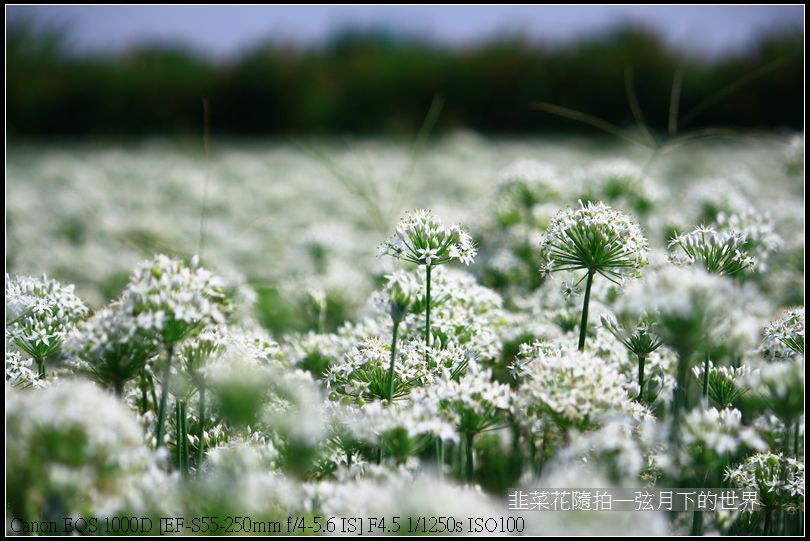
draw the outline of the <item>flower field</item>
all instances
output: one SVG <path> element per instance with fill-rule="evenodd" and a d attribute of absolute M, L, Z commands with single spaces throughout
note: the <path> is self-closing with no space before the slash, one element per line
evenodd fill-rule
<path fill-rule="evenodd" d="M 208 154 L 194 141 L 157 139 L 133 143 L 16 143 L 9 147 L 6 174 L 6 533 L 288 534 L 800 535 L 804 528 L 804 137 L 765 136 L 689 141 L 656 150 L 594 139 L 490 139 L 460 131 L 434 140 L 215 141 Z M 724 488 L 755 493 L 760 509 L 672 512 L 662 507 L 646 511 L 539 510 L 508 505 L 510 491 L 633 489 L 701 490 Z"/>

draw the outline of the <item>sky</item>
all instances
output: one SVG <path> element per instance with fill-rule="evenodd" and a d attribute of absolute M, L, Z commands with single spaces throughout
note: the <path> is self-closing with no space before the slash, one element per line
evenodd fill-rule
<path fill-rule="evenodd" d="M 628 22 L 655 30 L 673 46 L 694 53 L 712 57 L 742 50 L 764 32 L 803 27 L 804 9 L 802 5 L 787 6 L 416 6 L 11 6 L 7 6 L 7 20 L 32 14 L 39 23 L 58 25 L 66 30 L 70 47 L 76 52 L 118 52 L 145 43 L 164 43 L 179 44 L 215 58 L 229 58 L 266 39 L 300 45 L 316 45 L 324 42 L 339 31 L 347 29 L 381 29 L 453 46 L 463 46 L 491 39 L 505 33 L 520 33 L 532 39 L 560 43 L 591 35 Z"/>

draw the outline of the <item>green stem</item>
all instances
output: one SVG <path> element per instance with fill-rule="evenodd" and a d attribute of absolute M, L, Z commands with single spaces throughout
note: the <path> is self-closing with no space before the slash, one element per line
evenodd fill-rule
<path fill-rule="evenodd" d="M 679 427 L 683 411 L 687 409 L 687 400 L 688 370 L 690 354 L 685 351 L 681 351 L 678 356 L 676 386 L 674 393 L 672 408 L 672 421 L 670 437 L 673 449 L 677 449 L 677 445 L 679 437 Z"/>
<path fill-rule="evenodd" d="M 474 477 L 473 448 L 473 441 L 474 435 L 471 431 L 466 434 L 466 477 L 468 481 L 472 481 Z"/>
<path fill-rule="evenodd" d="M 187 415 L 187 403 L 183 400 L 180 404 L 181 437 L 182 467 L 183 476 L 188 476 L 189 470 L 188 424 Z"/>
<path fill-rule="evenodd" d="M 797 419 L 794 424 L 794 443 L 793 454 L 794 458 L 798 459 L 799 451 L 799 420 Z"/>
<path fill-rule="evenodd" d="M 181 406 L 178 400 L 175 404 L 175 443 L 176 463 L 178 470 L 182 470 L 182 445 L 181 441 L 182 437 L 181 420 Z"/>
<path fill-rule="evenodd" d="M 204 438 L 205 416 L 205 386 L 201 384 L 199 390 L 199 426 L 198 437 L 197 460 L 197 472 L 201 471 L 204 455 Z"/>
<path fill-rule="evenodd" d="M 704 363 L 703 385 L 702 394 L 703 398 L 708 404 L 709 373 L 710 356 L 707 353 Z"/>
<path fill-rule="evenodd" d="M 587 327 L 588 313 L 590 294 L 594 275 L 593 271 L 589 271 L 587 275 L 587 281 L 583 305 L 578 348 L 580 351 L 584 351 Z"/>
<path fill-rule="evenodd" d="M 168 346 L 167 351 L 167 358 L 161 383 L 161 394 L 158 412 L 156 435 L 156 448 L 160 448 L 163 444 L 166 409 L 168 394 L 168 382 L 170 375 L 171 362 L 173 357 L 173 346 Z"/>
<path fill-rule="evenodd" d="M 397 341 L 398 328 L 400 322 L 397 320 L 393 320 L 393 326 L 391 348 L 390 359 L 390 363 L 388 375 L 388 387 L 387 398 L 389 405 L 393 403 L 394 387 L 394 375 Z"/>
<path fill-rule="evenodd" d="M 703 536 L 703 513 L 700 511 L 693 512 L 692 526 L 690 535 L 695 536 Z"/>
<path fill-rule="evenodd" d="M 114 391 L 116 395 L 119 399 L 123 397 L 124 387 L 124 382 L 119 379 L 116 379 L 113 383 Z"/>
<path fill-rule="evenodd" d="M 438 477 L 443 478 L 444 455 L 443 442 L 439 436 L 436 440 L 436 457 Z"/>
<path fill-rule="evenodd" d="M 430 315 L 431 293 L 431 265 L 426 265 L 426 308 L 425 331 L 424 335 L 426 348 L 425 353 L 425 361 L 428 362 L 428 352 L 430 333 Z"/>
<path fill-rule="evenodd" d="M 642 355 L 638 355 L 638 374 L 639 388 L 638 401 L 644 403 L 644 372 L 645 366 L 646 356 Z"/>
<path fill-rule="evenodd" d="M 45 379 L 46 375 L 45 361 L 41 358 L 37 358 L 36 361 L 38 369 L 38 375 L 39 379 Z"/>
<path fill-rule="evenodd" d="M 147 375 L 145 370 L 141 370 L 140 377 L 141 401 L 141 415 L 145 415 L 148 408 L 148 384 L 146 380 Z"/>

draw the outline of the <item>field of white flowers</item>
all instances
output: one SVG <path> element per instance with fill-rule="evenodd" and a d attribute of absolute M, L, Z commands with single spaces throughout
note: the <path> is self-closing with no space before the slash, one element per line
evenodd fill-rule
<path fill-rule="evenodd" d="M 15 144 L 9 148 L 6 175 L 6 533 L 82 531 L 89 533 L 361 533 L 525 533 L 567 535 L 798 534 L 804 531 L 804 138 L 779 136 L 693 142 L 658 150 L 585 139 L 490 140 L 467 132 L 428 141 L 217 141 L 208 155 L 194 142 L 166 140 L 121 144 Z M 508 510 L 507 490 L 521 488 L 741 488 L 758 493 L 760 511 L 690 513 Z"/>

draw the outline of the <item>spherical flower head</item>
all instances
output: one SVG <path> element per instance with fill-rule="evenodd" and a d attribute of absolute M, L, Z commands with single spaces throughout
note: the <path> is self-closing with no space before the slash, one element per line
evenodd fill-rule
<path fill-rule="evenodd" d="M 733 275 L 754 267 L 756 263 L 755 259 L 748 255 L 746 236 L 735 232 L 718 231 L 712 228 L 700 226 L 688 233 L 676 236 L 669 244 L 669 248 L 673 251 L 671 259 L 676 263 L 701 265 L 709 272 L 724 275 Z"/>
<path fill-rule="evenodd" d="M 735 467 L 730 467 L 726 470 L 725 477 L 733 486 L 744 489 L 757 491 L 759 503 L 769 511 L 800 502 L 803 507 L 804 493 L 804 466 L 803 461 L 785 456 L 781 453 L 758 453 L 748 457 Z"/>
<path fill-rule="evenodd" d="M 138 320 L 130 316 L 120 303 L 115 303 L 95 313 L 92 317 L 78 325 L 67 338 L 63 350 L 63 357 L 75 370 L 85 373 L 92 379 L 103 385 L 111 385 L 117 388 L 140 373 L 149 359 L 159 351 L 159 343 L 152 334 L 141 332 L 137 324 Z"/>
<path fill-rule="evenodd" d="M 606 416 L 618 413 L 634 415 L 640 412 L 623 389 L 625 380 L 616 367 L 589 351 L 577 351 L 567 346 L 538 342 L 521 348 L 518 362 L 519 370 L 523 377 L 512 404 L 513 413 L 529 422 L 529 427 L 535 426 L 537 418 L 542 423 L 549 423 L 564 432 L 570 428 L 585 430 L 598 427 Z"/>
<path fill-rule="evenodd" d="M 563 210 L 554 217 L 541 242 L 540 248 L 545 260 L 544 271 L 548 272 L 586 270 L 590 273 L 598 273 L 615 283 L 621 283 L 624 278 L 638 274 L 639 269 L 646 264 L 647 241 L 638 224 L 627 215 L 600 203 L 580 203 L 580 208 Z"/>
<path fill-rule="evenodd" d="M 764 332 L 764 338 L 759 348 L 760 354 L 766 359 L 771 361 L 789 359 L 804 355 L 804 343 L 805 321 L 803 308 L 793 308 L 783 313 L 780 318 L 770 324 Z"/>
<path fill-rule="evenodd" d="M 198 266 L 196 257 L 190 265 L 181 260 L 164 255 L 159 255 L 154 259 L 141 264 L 132 275 L 120 301 L 125 311 L 136 319 L 137 327 L 145 332 L 157 334 L 166 345 L 176 343 L 192 332 L 206 326 L 224 323 L 231 307 L 224 290 L 225 284 L 220 278 L 204 268 Z"/>
<path fill-rule="evenodd" d="M 6 275 L 6 339 L 14 344 L 27 354 L 36 359 L 43 360 L 56 352 L 71 327 L 89 313 L 88 307 L 74 294 L 74 285 L 63 285 L 56 281 L 47 277 L 13 276 Z"/>
<path fill-rule="evenodd" d="M 444 264 L 456 259 L 468 266 L 472 262 L 476 254 L 476 248 L 471 237 L 457 225 L 445 226 L 428 210 L 419 209 L 407 214 L 400 221 L 393 236 L 382 244 L 379 248 L 379 255 L 388 255 L 420 265 L 433 266 Z"/>

